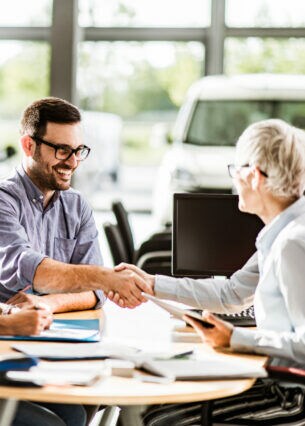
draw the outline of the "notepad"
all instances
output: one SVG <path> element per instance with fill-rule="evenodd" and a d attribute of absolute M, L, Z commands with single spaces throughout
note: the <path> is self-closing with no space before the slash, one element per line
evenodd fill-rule
<path fill-rule="evenodd" d="M 97 342 L 100 340 L 99 319 L 67 319 L 63 320 L 59 319 L 55 319 L 51 325 L 50 329 L 43 331 L 40 335 L 24 336 L 0 336 L 0 340 L 27 340 L 50 341 L 83 342 Z"/>

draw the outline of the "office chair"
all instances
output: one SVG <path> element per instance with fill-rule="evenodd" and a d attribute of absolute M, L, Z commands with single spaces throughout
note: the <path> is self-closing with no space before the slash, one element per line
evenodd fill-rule
<path fill-rule="evenodd" d="M 266 366 L 265 368 L 268 374 L 268 378 L 269 378 L 275 381 L 275 385 L 278 381 L 280 385 L 285 382 L 294 385 L 302 385 L 299 387 L 305 387 L 305 370 L 297 368 L 290 367 L 274 366 Z M 297 420 L 294 421 L 285 415 L 281 418 L 277 418 L 277 421 L 281 420 L 283 423 L 275 423 L 278 424 L 285 425 L 300 424 Z M 208 421 L 207 425 L 214 426 L 225 426 L 229 423 L 215 422 L 209 423 Z M 282 400 L 283 406 L 287 402 L 285 392 L 283 393 L 279 389 L 278 394 L 282 396 Z M 302 404 L 301 399 L 298 403 Z M 287 389 L 291 389 L 290 385 Z M 271 423 L 269 419 L 269 425 Z"/>
<path fill-rule="evenodd" d="M 104 230 L 109 247 L 112 258 L 115 265 L 124 262 L 129 262 L 129 257 L 124 243 L 123 242 L 117 225 L 112 224 L 109 222 L 105 222 L 103 225 Z"/>
<path fill-rule="evenodd" d="M 268 377 L 283 382 L 288 382 L 294 384 L 300 384 L 304 386 L 305 386 L 305 370 L 297 368 L 290 367 L 272 366 L 268 366 L 267 365 L 266 370 L 268 373 Z"/>
<path fill-rule="evenodd" d="M 171 251 L 172 242 L 171 241 L 171 231 L 169 230 L 153 234 L 148 240 L 141 244 L 141 245 L 137 251 L 135 248 L 133 236 L 128 216 L 128 214 L 121 201 L 114 201 L 112 204 L 112 210 L 116 218 L 117 223 L 119 231 L 120 232 L 127 251 L 130 263 L 137 263 L 142 256 L 146 254 L 151 252 L 162 251 Z"/>
<path fill-rule="evenodd" d="M 171 251 L 166 251 L 158 250 L 145 253 L 138 260 L 136 265 L 148 273 L 153 274 L 157 274 L 170 275 L 171 271 Z M 103 226 L 113 261 L 115 265 L 123 262 L 130 263 L 127 251 L 121 235 L 118 229 L 118 225 L 113 224 L 106 222 Z"/>

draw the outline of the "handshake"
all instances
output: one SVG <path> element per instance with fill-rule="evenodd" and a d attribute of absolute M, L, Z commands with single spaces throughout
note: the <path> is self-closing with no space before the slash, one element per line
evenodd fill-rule
<path fill-rule="evenodd" d="M 109 290 L 104 289 L 104 292 L 108 298 L 122 308 L 126 307 L 130 308 L 134 308 L 142 303 L 147 301 L 140 293 L 145 292 L 154 295 L 154 285 L 155 279 L 154 275 L 150 275 L 134 265 L 125 263 L 122 263 L 114 267 L 114 272 L 112 275 L 113 279 L 109 285 Z"/>

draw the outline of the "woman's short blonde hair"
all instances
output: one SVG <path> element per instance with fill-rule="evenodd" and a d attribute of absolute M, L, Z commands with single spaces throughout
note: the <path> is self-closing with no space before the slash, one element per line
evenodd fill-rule
<path fill-rule="evenodd" d="M 266 184 L 271 193 L 276 196 L 288 198 L 298 198 L 303 194 L 305 187 L 305 132 L 288 124 L 284 121 L 279 119 L 269 119 L 252 124 L 244 131 L 237 142 L 236 153 L 237 165 L 254 165 L 267 174 Z"/>

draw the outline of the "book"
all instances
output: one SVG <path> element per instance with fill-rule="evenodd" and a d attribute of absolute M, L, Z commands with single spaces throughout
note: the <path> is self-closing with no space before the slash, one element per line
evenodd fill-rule
<path fill-rule="evenodd" d="M 98 342 L 100 338 L 99 320 L 97 319 L 59 319 L 55 319 L 51 325 L 50 329 L 44 330 L 40 335 L 22 336 L 10 336 L 0 335 L 0 340 L 17 340 L 50 341 L 83 342 Z"/>

